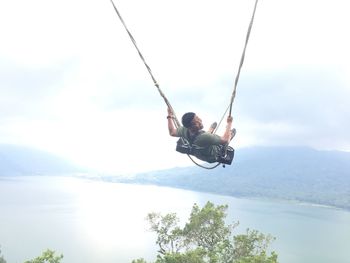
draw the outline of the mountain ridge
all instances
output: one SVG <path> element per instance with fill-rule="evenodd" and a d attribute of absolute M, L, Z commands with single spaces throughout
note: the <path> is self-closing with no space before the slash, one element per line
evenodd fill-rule
<path fill-rule="evenodd" d="M 83 171 L 83 169 L 77 166 L 61 157 L 55 155 L 44 151 L 23 146 L 8 144 L 0 144 L 0 176 L 15 176 L 38 175 L 44 175 L 61 174 L 59 175 L 74 173 Z"/>
<path fill-rule="evenodd" d="M 350 153 L 339 151 L 321 151 L 305 147 L 255 147 L 236 150 L 235 157 L 232 165 L 212 170 L 203 169 L 196 166 L 180 167 L 170 169 L 141 173 L 129 177 L 107 175 L 97 176 L 95 172 L 78 167 L 62 158 L 46 152 L 21 146 L 0 144 L 0 176 L 54 175 L 76 175 L 88 177 L 92 179 L 96 178 L 111 182 L 139 184 L 149 184 L 231 196 L 247 198 L 273 199 L 303 202 L 336 207 L 350 210 Z"/>
<path fill-rule="evenodd" d="M 238 150 L 232 165 L 225 168 L 217 168 L 213 170 L 207 170 L 196 167 L 189 167 L 177 168 L 138 174 L 131 178 L 105 178 L 105 180 L 116 181 L 126 183 L 153 184 L 210 193 L 249 198 L 263 198 L 305 202 L 336 207 L 350 210 L 350 153 L 339 151 L 321 151 L 305 147 L 254 147 Z"/>

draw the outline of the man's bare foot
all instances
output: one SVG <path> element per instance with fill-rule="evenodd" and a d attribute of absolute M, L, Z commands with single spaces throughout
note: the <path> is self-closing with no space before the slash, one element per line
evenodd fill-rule
<path fill-rule="evenodd" d="M 236 129 L 234 127 L 231 131 L 231 139 L 230 140 L 234 139 L 232 138 L 235 137 L 236 133 Z"/>
<path fill-rule="evenodd" d="M 213 133 L 217 126 L 217 123 L 215 122 L 213 123 L 212 123 L 208 131 L 209 133 Z"/>

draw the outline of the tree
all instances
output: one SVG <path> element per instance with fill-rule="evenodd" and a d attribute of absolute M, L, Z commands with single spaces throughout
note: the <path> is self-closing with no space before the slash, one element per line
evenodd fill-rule
<path fill-rule="evenodd" d="M 156 261 L 154 262 L 157 263 L 207 263 L 204 259 L 205 255 L 205 251 L 199 248 L 198 248 L 194 250 L 189 250 L 182 253 L 176 252 L 178 253 L 170 253 L 166 254 L 163 256 L 158 256 Z"/>
<path fill-rule="evenodd" d="M 61 258 L 62 260 L 63 256 L 62 254 L 58 256 L 55 255 L 55 251 L 53 251 L 48 249 L 42 253 L 42 255 L 32 260 L 26 261 L 24 262 L 27 263 L 61 263 Z"/>
<path fill-rule="evenodd" d="M 263 262 L 270 263 L 277 262 L 277 254 L 273 251 L 268 259 L 266 255 L 266 251 L 269 245 L 275 238 L 269 235 L 265 235 L 255 230 L 246 229 L 246 234 L 238 235 L 234 237 L 234 246 L 233 253 L 235 261 L 233 262 L 246 263 L 258 263 Z"/>
<path fill-rule="evenodd" d="M 1 254 L 1 248 L 0 251 L 0 263 L 6 263 L 6 261 L 2 255 Z"/>
<path fill-rule="evenodd" d="M 157 234 L 157 238 L 156 243 L 159 247 L 156 263 L 260 263 L 277 263 L 277 254 L 273 251 L 269 256 L 267 252 L 269 244 L 275 239 L 271 236 L 262 234 L 256 230 L 251 230 L 247 229 L 245 234 L 234 236 L 232 234 L 234 229 L 238 226 L 238 222 L 231 225 L 225 224 L 227 205 L 222 205 L 216 206 L 208 201 L 202 209 L 195 203 L 193 207 L 188 221 L 183 228 L 178 227 L 179 219 L 175 213 L 165 215 L 165 216 L 155 213 L 150 213 L 147 217 L 151 227 L 150 229 Z M 140 261 L 133 261 L 133 263 L 146 263 L 145 259 L 139 259 Z"/>
<path fill-rule="evenodd" d="M 201 210 L 197 204 L 193 206 L 189 221 L 185 226 L 184 231 L 186 238 L 187 243 L 191 244 L 195 247 L 203 248 L 207 252 L 209 257 L 213 257 L 214 258 L 217 253 L 221 253 L 230 244 L 227 239 L 231 234 L 233 230 L 238 224 L 238 223 L 231 225 L 226 225 L 224 220 L 226 216 L 227 205 L 220 205 L 216 207 L 213 203 L 208 202 Z"/>
<path fill-rule="evenodd" d="M 133 260 L 132 263 L 147 263 L 142 257 L 141 259 Z"/>
<path fill-rule="evenodd" d="M 185 247 L 182 230 L 178 226 L 179 219 L 175 213 L 168 214 L 163 216 L 157 213 L 150 213 L 147 217 L 151 227 L 150 230 L 157 233 L 158 237 L 156 243 L 159 247 L 159 253 L 162 254 L 176 253 Z"/>

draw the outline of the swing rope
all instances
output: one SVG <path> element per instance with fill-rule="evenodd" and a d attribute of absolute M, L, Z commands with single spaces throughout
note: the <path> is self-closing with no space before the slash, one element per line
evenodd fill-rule
<path fill-rule="evenodd" d="M 234 88 L 231 97 L 229 111 L 229 116 L 231 116 L 232 108 L 232 104 L 233 104 L 236 93 L 236 90 L 240 74 L 243 64 L 245 56 L 245 54 L 248 42 L 250 36 L 251 30 L 253 23 L 257 6 L 258 0 L 256 0 L 255 3 L 253 13 L 251 19 L 246 36 L 245 44 L 244 47 L 241 58 L 237 74 L 235 79 Z"/>
<path fill-rule="evenodd" d="M 176 115 L 174 110 L 169 101 L 164 94 L 154 76 L 151 69 L 147 63 L 141 52 L 138 47 L 134 38 L 129 30 L 126 25 L 121 15 L 113 1 L 114 0 L 110 0 L 114 8 L 114 9 L 123 25 L 129 36 L 140 57 L 148 71 L 151 77 L 153 82 L 157 89 L 160 95 L 163 99 L 166 104 L 171 110 L 174 116 L 173 120 L 176 128 L 180 127 L 181 125 Z M 231 97 L 229 106 L 228 106 L 214 132 L 215 133 L 218 128 L 223 120 L 223 119 L 229 109 L 229 116 L 231 116 L 232 108 L 233 103 L 236 95 L 236 91 L 241 69 L 243 65 L 246 50 L 249 38 L 255 15 L 258 0 L 256 0 L 255 3 L 253 12 L 246 37 L 245 43 L 238 70 L 235 80 L 234 84 L 234 88 Z M 221 163 L 217 163 L 215 166 L 209 167 L 203 166 L 198 163 L 188 154 L 187 154 L 193 163 L 202 168 L 207 169 L 213 169 L 217 167 Z M 183 138 L 180 139 L 184 140 Z"/>
<path fill-rule="evenodd" d="M 164 94 L 154 76 L 151 69 L 148 64 L 147 64 L 145 59 L 137 45 L 135 40 L 133 36 L 127 27 L 121 15 L 113 1 L 114 0 L 110 0 L 114 8 L 114 9 L 123 25 L 129 36 L 140 57 L 148 71 L 152 79 L 152 80 L 158 91 L 161 96 L 166 104 L 172 111 L 174 115 L 175 126 L 179 127 L 180 125 L 180 123 L 176 116 L 172 106 L 171 105 L 169 101 Z"/>
<path fill-rule="evenodd" d="M 173 117 L 175 127 L 177 128 L 181 126 L 179 121 L 177 118 L 173 108 L 168 100 L 160 88 L 160 87 L 153 74 L 151 69 L 147 63 L 146 62 L 141 52 L 138 47 L 134 38 L 129 30 L 126 25 L 120 13 L 114 3 L 113 0 L 110 0 L 118 16 L 129 36 L 141 59 L 146 67 L 152 79 L 152 80 L 158 91 L 161 96 L 166 104 L 171 110 L 174 116 L 174 119 Z M 207 169 L 213 169 L 217 167 L 220 163 L 216 164 L 215 166 L 209 167 L 204 166 L 198 163 L 188 154 L 187 155 L 193 163 L 202 168 Z M 184 139 L 185 138 L 181 138 L 182 142 L 186 143 Z"/>
<path fill-rule="evenodd" d="M 255 3 L 252 15 L 247 32 L 245 42 L 244 48 L 242 53 L 240 62 L 236 76 L 234 84 L 234 86 L 229 105 L 228 106 L 225 111 L 220 120 L 215 130 L 214 129 L 214 133 L 216 132 L 223 120 L 228 110 L 229 110 L 229 116 L 231 116 L 233 103 L 236 95 L 236 91 L 238 82 L 240 75 L 241 70 L 244 62 L 245 56 L 246 51 L 250 35 L 255 16 L 258 0 L 256 0 Z"/>
<path fill-rule="evenodd" d="M 146 67 L 152 79 L 152 80 L 158 91 L 161 96 L 166 104 L 171 110 L 173 112 L 174 118 L 173 117 L 175 127 L 177 128 L 181 126 L 180 122 L 177 118 L 172 106 L 171 105 L 169 101 L 164 94 L 160 88 L 160 87 L 153 74 L 151 69 L 145 60 L 145 59 L 137 45 L 135 40 L 131 33 L 127 27 L 121 15 L 113 1 L 114 0 L 110 0 L 114 8 L 114 9 L 123 25 L 129 36 L 141 59 Z M 195 161 L 188 153 L 187 155 L 192 162 L 196 165 L 202 168 L 207 169 L 213 169 L 220 165 L 220 163 L 215 164 L 215 165 L 210 167 L 204 166 Z M 184 139 L 184 138 L 181 137 L 183 143 L 186 143 Z"/>

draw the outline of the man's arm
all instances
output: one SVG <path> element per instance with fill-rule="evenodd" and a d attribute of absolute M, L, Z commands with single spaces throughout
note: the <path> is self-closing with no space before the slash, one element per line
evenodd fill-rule
<path fill-rule="evenodd" d="M 173 118 L 174 117 L 171 109 L 169 107 L 168 110 L 168 117 L 167 115 L 168 125 L 169 135 L 175 137 L 177 137 L 177 130 L 174 125 Z"/>

